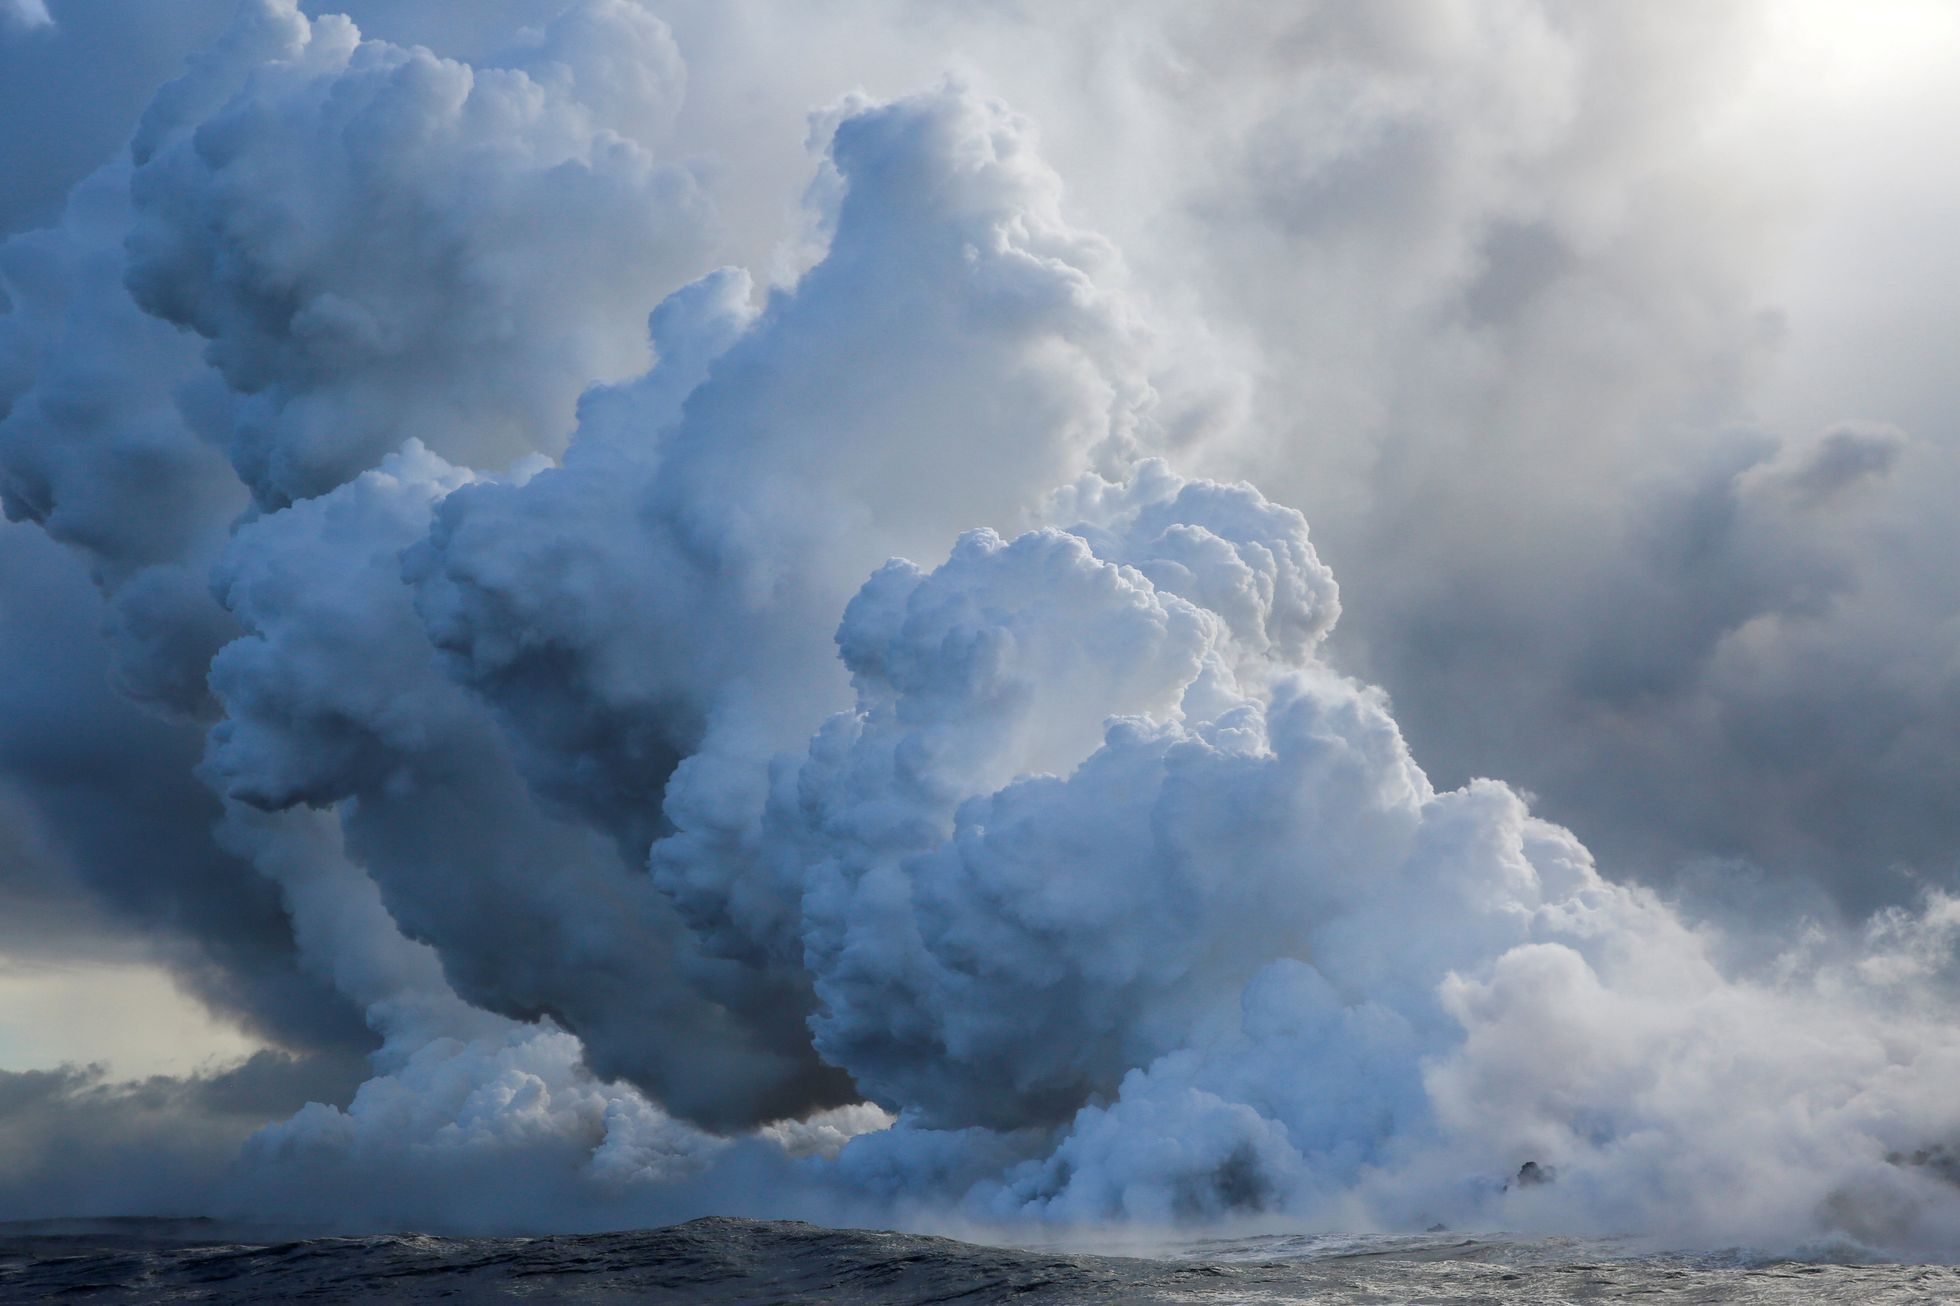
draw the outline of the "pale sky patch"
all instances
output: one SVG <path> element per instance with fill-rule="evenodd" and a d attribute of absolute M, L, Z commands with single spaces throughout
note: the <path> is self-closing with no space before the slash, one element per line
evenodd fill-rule
<path fill-rule="evenodd" d="M 104 1063 L 116 1078 L 139 1078 L 155 1074 L 183 1074 L 210 1063 L 240 1060 L 264 1046 L 235 1026 L 218 1019 L 181 991 L 163 967 L 147 963 L 51 965 L 44 961 L 22 966 L 0 959 L 0 1071 L 48 1069 L 64 1063 Z"/>

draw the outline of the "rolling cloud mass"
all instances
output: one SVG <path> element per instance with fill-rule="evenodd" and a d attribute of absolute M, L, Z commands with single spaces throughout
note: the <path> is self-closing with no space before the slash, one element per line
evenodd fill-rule
<path fill-rule="evenodd" d="M 1499 1227 L 1933 1253 L 1960 1238 L 1960 644 L 1953 383 L 1913 354 L 1949 313 L 1925 269 L 1875 267 L 1877 290 L 1830 281 L 1831 250 L 1883 246 L 1872 215 L 1960 207 L 1840 148 L 1861 130 L 1907 160 L 1934 139 L 1908 76 L 1879 93 L 1830 80 L 1786 8 L 1505 4 L 969 6 L 610 0 L 115 5 L 0 5 L 0 896 L 0 952 L 32 962 L 141 956 L 263 1047 L 244 1061 L 141 1079 L 75 1063 L 0 1073 L 0 1216 L 206 1211 L 338 1228 L 599 1229 L 719 1212 L 949 1228 L 1104 1222 Z"/>

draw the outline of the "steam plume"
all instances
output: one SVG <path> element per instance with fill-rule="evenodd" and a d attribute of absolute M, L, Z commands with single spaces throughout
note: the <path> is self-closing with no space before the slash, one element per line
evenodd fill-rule
<path fill-rule="evenodd" d="M 742 185 L 700 152 L 684 40 L 641 4 L 584 0 L 464 63 L 278 1 L 254 0 L 148 104 L 127 153 L 76 185 L 59 222 L 0 247 L 0 474 L 9 604 L 37 603 L 74 666 L 14 632 L 0 648 L 61 710 L 6 715 L 0 761 L 92 900 L 169 933 L 177 964 L 282 1048 L 251 1081 L 282 1118 L 250 1134 L 206 1079 L 160 1099 L 211 1142 L 145 1190 L 340 1224 L 595 1225 L 728 1209 L 915 1220 L 1482 1222 L 1783 1243 L 1826 1236 L 1923 1249 L 1960 1231 L 1960 1192 L 1939 1160 L 1960 1129 L 1948 963 L 1960 914 L 1942 893 L 1776 947 L 1733 936 L 1596 865 L 1583 843 L 1497 779 L 1440 785 L 1417 763 L 1385 696 L 1334 656 L 1342 599 L 1301 513 L 1212 468 L 1259 461 L 1257 359 L 1190 327 L 1072 210 L 1028 120 L 957 80 L 894 98 L 855 93 L 814 114 L 802 214 L 771 266 L 716 266 L 744 250 Z M 1825 530 L 1924 452 L 1895 428 L 1862 422 L 1801 448 L 1768 440 L 1657 496 L 1656 519 L 1696 525 L 1699 606 L 1652 600 L 1708 658 L 1798 658 L 1783 627 L 1856 590 L 1857 544 Z M 68 1121 L 118 1115 L 119 1091 L 73 1072 L 23 1086 L 20 1175 L 0 1209 L 25 1213 Z M 1623 642 L 1624 676 L 1691 700 L 1690 672 Z M 1527 263 L 1583 225 L 1571 213 L 1516 227 L 1507 257 Z M 335 1101 L 289 1099 L 364 1056 L 369 1077 Z M 1354 30 L 1355 59 L 1441 58 Z"/>

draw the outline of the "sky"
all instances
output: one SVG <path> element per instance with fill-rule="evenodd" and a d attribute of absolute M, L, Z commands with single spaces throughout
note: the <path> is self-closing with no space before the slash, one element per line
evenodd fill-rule
<path fill-rule="evenodd" d="M 17 0 L 0 11 L 0 1215 L 246 1212 L 328 1228 L 601 1229 L 720 1212 L 968 1230 L 1068 1223 L 1527 1228 L 1948 1256 L 1960 1231 L 1953 945 L 1960 918 L 1960 541 L 1953 338 L 1960 19 L 1948 5 L 1451 3 L 945 5 L 918 0 L 496 0 L 492 3 Z"/>

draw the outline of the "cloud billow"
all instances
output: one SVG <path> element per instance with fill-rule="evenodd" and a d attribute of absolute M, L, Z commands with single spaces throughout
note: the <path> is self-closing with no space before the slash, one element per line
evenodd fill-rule
<path fill-rule="evenodd" d="M 1952 900 L 1940 894 L 1783 945 L 1700 920 L 1623 877 L 1500 780 L 1432 781 L 1382 692 L 1349 674 L 1336 624 L 1368 609 L 1366 586 L 1340 593 L 1301 512 L 1207 464 L 1258 461 L 1259 363 L 1176 321 L 1115 243 L 1080 224 L 1028 120 L 958 81 L 897 98 L 854 93 L 809 120 L 817 162 L 778 268 L 723 266 L 741 187 L 698 150 L 690 99 L 719 71 L 682 57 L 702 16 L 604 0 L 564 7 L 467 63 L 254 0 L 133 125 L 134 150 L 78 184 L 59 223 L 0 247 L 0 491 L 12 521 L 0 593 L 59 612 L 51 639 L 0 638 L 0 662 L 46 701 L 0 731 L 7 797 L 58 852 L 12 870 L 170 938 L 169 960 L 287 1053 L 141 1090 L 66 1070 L 0 1084 L 21 1168 L 0 1209 L 31 1214 L 79 1130 L 98 1169 L 142 1176 L 131 1192 L 343 1226 L 588 1227 L 719 1210 L 892 1220 L 1479 1222 L 1775 1243 L 1841 1236 L 1895 1249 L 1939 1247 L 1960 1221 L 1960 1190 L 1909 1154 L 1953 1139 Z M 1509 628 L 1545 635 L 1517 667 L 1563 695 L 1744 750 L 1858 611 L 1904 604 L 1864 574 L 1913 517 L 1894 487 L 1925 451 L 1889 426 L 1844 424 L 1810 447 L 1740 439 L 1620 505 L 1630 546 Z M 1556 230 L 1518 226 L 1491 245 L 1479 320 L 1514 319 L 1568 264 Z M 1478 591 L 1441 567 L 1393 588 L 1434 600 L 1405 633 L 1445 642 L 1515 614 L 1513 576 Z M 1460 667 L 1376 622 L 1357 644 L 1432 732 Z M 1357 29 L 1335 43 L 1361 63 L 1442 57 Z M 142 1139 L 177 1123 L 183 1147 L 145 1159 Z"/>

